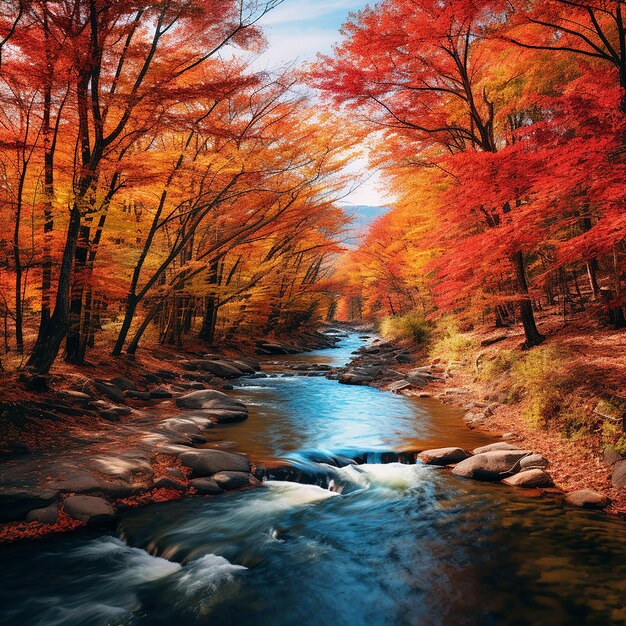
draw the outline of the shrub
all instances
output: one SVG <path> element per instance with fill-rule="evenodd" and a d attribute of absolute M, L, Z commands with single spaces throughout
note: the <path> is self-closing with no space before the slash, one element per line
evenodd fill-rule
<path fill-rule="evenodd" d="M 506 373 L 510 372 L 513 366 L 521 356 L 520 352 L 508 349 L 500 349 L 493 357 L 481 361 L 480 366 L 479 378 L 485 381 L 489 381 L 497 378 Z"/>
<path fill-rule="evenodd" d="M 420 344 L 424 343 L 428 338 L 430 333 L 430 327 L 421 315 L 415 312 L 410 312 L 403 315 L 389 316 L 380 321 L 379 332 L 384 338 L 392 340 L 410 340 Z"/>
<path fill-rule="evenodd" d="M 433 358 L 437 357 L 450 361 L 467 361 L 477 348 L 476 342 L 467 334 L 460 332 L 457 324 L 453 318 L 445 317 L 437 321 L 434 332 L 436 339 L 429 354 Z"/>

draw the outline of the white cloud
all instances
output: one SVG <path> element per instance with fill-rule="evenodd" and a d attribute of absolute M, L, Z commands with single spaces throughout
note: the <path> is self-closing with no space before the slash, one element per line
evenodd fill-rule
<path fill-rule="evenodd" d="M 319 19 L 334 14 L 341 13 L 345 16 L 350 11 L 356 10 L 363 7 L 366 4 L 360 0 L 338 0 L 323 2 L 312 0 L 286 0 L 263 18 L 263 24 L 267 26 L 290 24 L 297 23 L 301 24 L 305 21 Z"/>
<path fill-rule="evenodd" d="M 350 12 L 364 8 L 368 3 L 364 0 L 284 0 L 284 2 L 264 17 L 261 23 L 268 41 L 268 48 L 252 62 L 252 67 L 259 70 L 291 65 L 299 66 L 314 59 L 318 53 L 329 54 L 332 50 L 332 45 L 340 40 L 339 29 L 346 20 Z M 382 206 L 394 200 L 387 192 L 380 173 L 370 169 L 365 157 L 354 158 L 347 170 L 349 174 L 354 174 L 354 180 L 364 180 L 358 187 L 343 199 L 344 204 Z"/>

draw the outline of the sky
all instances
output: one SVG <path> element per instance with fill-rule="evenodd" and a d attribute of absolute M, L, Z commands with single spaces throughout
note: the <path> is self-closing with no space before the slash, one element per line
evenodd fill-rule
<path fill-rule="evenodd" d="M 366 0 L 286 0 L 280 5 L 263 18 L 262 23 L 268 43 L 267 49 L 257 60 L 254 65 L 259 68 L 268 68 L 290 64 L 299 64 L 314 60 L 317 53 L 331 53 L 332 45 L 340 40 L 339 29 L 346 20 L 349 13 L 366 7 Z M 383 191 L 380 177 L 377 172 L 369 170 L 366 158 L 354 160 L 348 170 L 356 176 L 366 174 L 367 180 L 342 201 L 347 204 L 380 206 L 385 204 L 388 199 Z"/>

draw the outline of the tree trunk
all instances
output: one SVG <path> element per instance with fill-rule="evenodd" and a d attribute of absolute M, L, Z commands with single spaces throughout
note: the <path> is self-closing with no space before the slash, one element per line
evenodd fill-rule
<path fill-rule="evenodd" d="M 40 326 L 39 333 L 35 345 L 27 363 L 27 367 L 36 373 L 47 373 L 52 365 L 58 353 L 62 341 L 67 331 L 69 312 L 69 294 L 73 261 L 81 223 L 81 215 L 78 203 L 75 202 L 71 211 L 66 240 L 59 272 L 59 278 L 54 310 L 47 324 Z"/>
<path fill-rule="evenodd" d="M 71 291 L 69 319 L 66 342 L 66 362 L 82 365 L 81 345 L 83 314 L 83 300 L 85 288 L 86 271 L 90 234 L 90 225 L 83 225 L 80 229 L 80 233 L 74 256 L 74 279 Z"/>
<path fill-rule="evenodd" d="M 524 329 L 526 341 L 525 346 L 529 348 L 539 345 L 544 341 L 545 337 L 538 331 L 535 320 L 531 301 L 528 297 L 529 293 L 524 264 L 523 255 L 520 250 L 513 255 L 513 262 L 519 291 L 522 297 L 519 301 L 519 310 Z"/>

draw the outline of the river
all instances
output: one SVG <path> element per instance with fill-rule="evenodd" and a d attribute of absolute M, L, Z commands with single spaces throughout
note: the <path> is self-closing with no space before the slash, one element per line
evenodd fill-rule
<path fill-rule="evenodd" d="M 415 464 L 388 462 L 395 452 L 448 445 L 472 448 L 492 440 L 463 426 L 461 411 L 428 399 L 407 398 L 367 387 L 346 386 L 322 377 L 295 375 L 281 366 L 269 365 L 270 378 L 240 379 L 232 393 L 251 407 L 249 421 L 212 429 L 208 445 L 243 451 L 261 463 L 281 458 L 318 482 L 312 485 L 271 479 L 256 489 L 219 496 L 159 504 L 124 513 L 116 533 L 88 530 L 42 540 L 1 546 L 0 623 L 9 625 L 188 624 L 277 626 L 430 625 L 552 625 L 626 623 L 626 524 L 598 513 L 569 509 L 556 496 L 530 496 L 507 486 L 462 480 L 441 469 Z M 333 365 L 345 363 L 363 340 L 353 333 L 333 349 L 286 357 L 285 361 Z M 350 459 L 367 462 L 355 466 Z"/>

